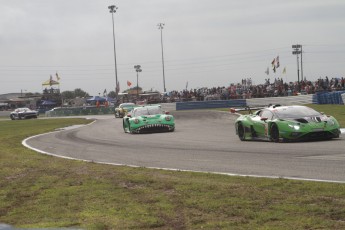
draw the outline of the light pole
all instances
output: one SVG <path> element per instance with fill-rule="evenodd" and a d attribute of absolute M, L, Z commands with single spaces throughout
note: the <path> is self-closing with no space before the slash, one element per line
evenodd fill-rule
<path fill-rule="evenodd" d="M 141 66 L 139 65 L 135 65 L 134 68 L 136 70 L 137 74 L 137 101 L 139 98 L 139 92 L 138 89 L 139 91 L 138 86 L 138 73 L 141 72 L 142 72 Z"/>
<path fill-rule="evenodd" d="M 115 89 L 115 96 L 117 100 L 118 90 L 119 92 L 119 86 L 117 74 L 117 68 L 116 53 L 115 36 L 114 19 L 114 14 L 118 8 L 118 7 L 114 6 L 116 5 L 107 6 L 109 7 L 107 8 L 111 11 L 109 11 L 112 15 L 113 32 L 113 37 L 114 49 L 114 53 L 115 69 L 115 78 L 116 82 Z"/>
<path fill-rule="evenodd" d="M 21 98 L 23 95 L 23 91 L 26 92 L 28 90 L 24 89 L 21 89 Z"/>
<path fill-rule="evenodd" d="M 301 69 L 302 67 L 302 45 L 298 44 L 294 45 L 292 45 L 292 47 L 294 50 L 293 49 L 292 54 L 297 56 L 297 67 L 298 83 L 298 91 L 300 91 L 300 85 L 299 68 L 299 56 L 297 55 L 301 54 Z M 302 71 L 302 81 L 303 79 L 303 69 Z"/>
<path fill-rule="evenodd" d="M 164 62 L 163 46 L 163 42 L 162 31 L 163 29 L 165 24 L 163 23 L 159 23 L 158 25 L 158 29 L 160 29 L 161 33 L 161 46 L 162 60 L 163 76 L 163 82 L 164 92 L 166 92 L 165 81 L 165 77 Z"/>

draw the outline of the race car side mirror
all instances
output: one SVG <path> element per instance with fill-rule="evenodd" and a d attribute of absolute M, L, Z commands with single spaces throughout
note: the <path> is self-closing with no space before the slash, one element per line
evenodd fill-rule
<path fill-rule="evenodd" d="M 261 117 L 261 121 L 265 121 L 269 119 L 266 117 Z"/>

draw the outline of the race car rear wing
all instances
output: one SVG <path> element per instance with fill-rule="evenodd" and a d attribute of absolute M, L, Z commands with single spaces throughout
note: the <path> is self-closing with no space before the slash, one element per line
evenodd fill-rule
<path fill-rule="evenodd" d="M 250 113 L 248 114 L 253 114 L 252 110 L 259 110 L 264 108 L 271 107 L 275 108 L 281 106 L 280 104 L 274 104 L 276 105 L 269 104 L 268 106 L 264 107 L 251 107 L 247 106 L 242 108 L 230 108 L 229 111 L 231 113 L 236 113 L 240 111 L 247 111 Z"/>

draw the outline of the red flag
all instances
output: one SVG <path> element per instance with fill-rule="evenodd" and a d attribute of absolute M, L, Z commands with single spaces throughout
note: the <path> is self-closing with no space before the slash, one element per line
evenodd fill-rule
<path fill-rule="evenodd" d="M 131 82 L 127 80 L 127 84 L 129 88 L 132 84 Z"/>
<path fill-rule="evenodd" d="M 271 63 L 273 68 L 275 65 L 276 61 L 275 57 Z"/>

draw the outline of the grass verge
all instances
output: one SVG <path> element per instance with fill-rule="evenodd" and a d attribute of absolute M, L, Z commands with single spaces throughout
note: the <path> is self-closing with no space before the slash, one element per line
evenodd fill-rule
<path fill-rule="evenodd" d="M 252 229 L 345 229 L 345 184 L 308 182 L 279 179 L 249 178 L 186 172 L 177 172 L 139 168 L 121 167 L 67 160 L 39 154 L 22 146 L 20 141 L 30 136 L 74 124 L 82 124 L 90 122 L 82 119 L 37 119 L 17 121 L 1 121 L 0 129 L 0 223 L 7 223 L 19 228 L 33 228 L 70 227 L 88 229 Z"/>

